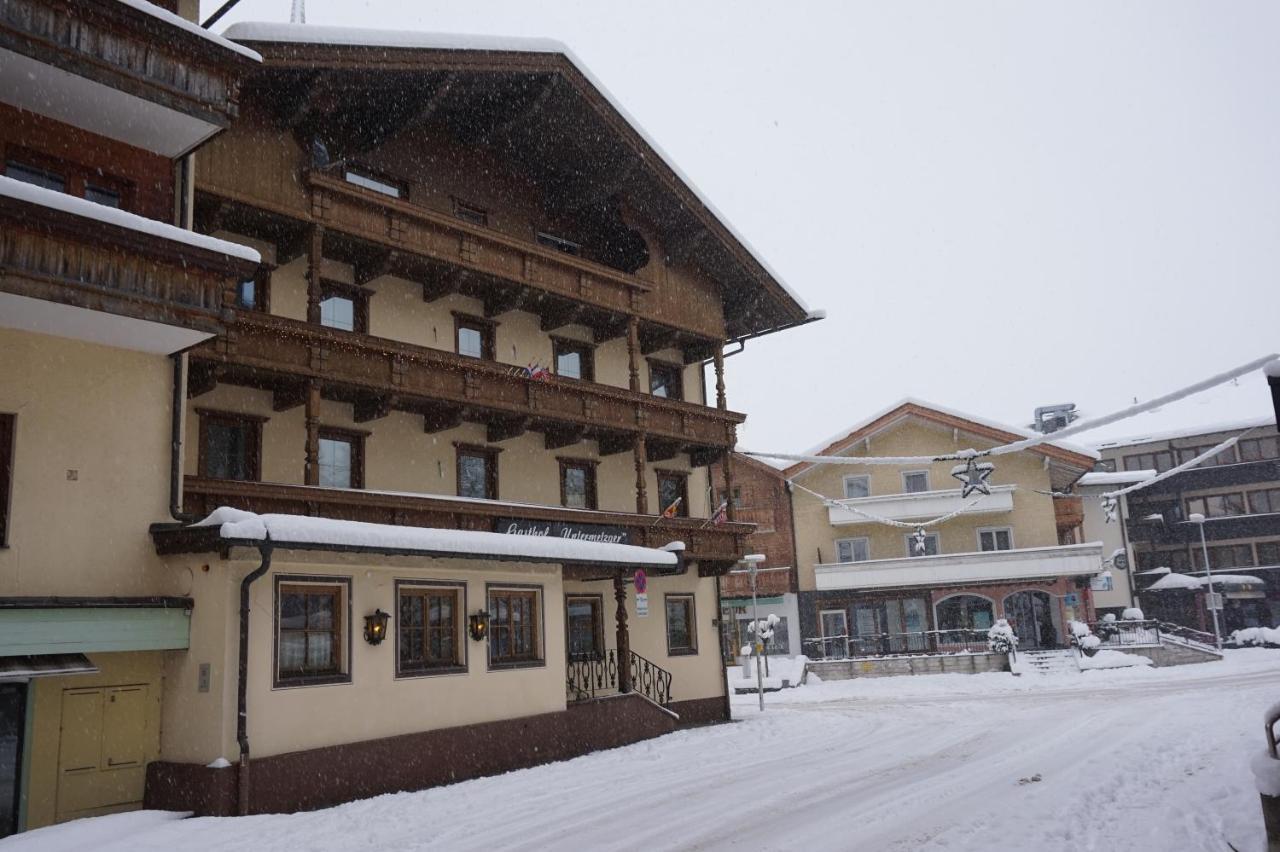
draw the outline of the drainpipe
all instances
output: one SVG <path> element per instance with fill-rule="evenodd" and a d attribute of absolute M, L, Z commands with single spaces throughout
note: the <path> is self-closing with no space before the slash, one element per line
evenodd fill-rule
<path fill-rule="evenodd" d="M 250 586 L 270 569 L 272 546 L 269 537 L 259 548 L 261 565 L 243 578 L 240 589 L 238 689 L 237 700 L 237 738 L 239 746 L 238 791 L 238 814 L 242 816 L 249 814 L 249 790 L 250 748 L 247 730 L 247 680 L 249 649 Z"/>
<path fill-rule="evenodd" d="M 183 447 L 182 418 L 185 401 L 184 392 L 185 369 L 183 351 L 170 355 L 173 363 L 172 384 L 170 484 L 170 500 L 169 511 L 172 518 L 183 523 L 188 523 L 196 519 L 183 512 L 181 502 L 182 453 Z"/>

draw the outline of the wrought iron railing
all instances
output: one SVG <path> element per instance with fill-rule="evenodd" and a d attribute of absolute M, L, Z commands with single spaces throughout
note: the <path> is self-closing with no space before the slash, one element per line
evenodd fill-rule
<path fill-rule="evenodd" d="M 990 652 L 987 630 L 954 629 L 890 634 L 842 635 L 803 640 L 808 656 L 817 659 L 841 659 L 871 657 L 908 656 L 932 654 L 984 653 Z"/>
<path fill-rule="evenodd" d="M 605 652 L 597 652 L 575 653 L 570 655 L 567 670 L 567 683 L 568 697 L 570 701 L 588 700 L 603 694 L 616 693 L 618 686 L 618 670 L 616 652 L 611 649 Z"/>
<path fill-rule="evenodd" d="M 1186 644 L 1216 653 L 1216 638 L 1213 634 L 1168 622 L 1160 621 L 1158 625 L 1162 635 L 1171 636 Z"/>
<path fill-rule="evenodd" d="M 630 654 L 632 690 L 665 708 L 670 706 L 671 700 L 672 674 L 668 671 L 631 650 Z"/>
<path fill-rule="evenodd" d="M 1161 644 L 1161 624 L 1154 620 L 1127 620 L 1105 621 L 1089 622 L 1089 627 L 1101 643 L 1099 647 L 1108 648 L 1139 646 L 1153 646 Z"/>

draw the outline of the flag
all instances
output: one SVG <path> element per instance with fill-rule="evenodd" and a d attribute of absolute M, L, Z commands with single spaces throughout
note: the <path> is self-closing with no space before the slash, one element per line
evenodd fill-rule
<path fill-rule="evenodd" d="M 724 500 L 720 504 L 715 511 L 712 517 L 712 521 L 713 525 L 720 525 L 728 521 L 727 515 L 728 501 Z"/>
<path fill-rule="evenodd" d="M 664 518 L 674 518 L 679 507 L 683 501 L 683 497 L 679 497 L 663 511 L 661 517 Z"/>

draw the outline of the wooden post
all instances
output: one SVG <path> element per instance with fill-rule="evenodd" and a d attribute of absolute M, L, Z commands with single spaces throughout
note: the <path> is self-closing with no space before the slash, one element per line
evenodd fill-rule
<path fill-rule="evenodd" d="M 640 514 L 648 514 L 649 510 L 648 505 L 646 477 L 646 464 L 647 456 L 645 435 L 641 434 L 637 436 L 634 446 L 635 485 L 636 491 L 636 511 Z"/>
<path fill-rule="evenodd" d="M 628 319 L 627 339 L 629 363 L 629 384 L 630 390 L 637 393 L 641 391 L 639 365 L 640 352 L 639 331 L 639 317 L 631 314 Z"/>
<path fill-rule="evenodd" d="M 729 448 L 725 452 L 722 458 L 722 466 L 726 505 L 726 519 L 730 521 L 735 520 L 736 512 L 733 497 L 734 480 L 733 475 L 733 447 L 736 443 L 731 440 Z"/>
<path fill-rule="evenodd" d="M 305 406 L 306 439 L 305 452 L 305 484 L 309 486 L 319 486 L 319 467 L 318 463 L 320 418 L 320 386 L 318 382 L 313 381 L 308 384 Z"/>
<path fill-rule="evenodd" d="M 314 324 L 321 324 L 321 300 L 323 244 L 324 227 L 316 224 L 311 231 L 308 247 L 307 289 L 307 322 Z"/>
<path fill-rule="evenodd" d="M 618 672 L 618 686 L 620 694 L 630 692 L 632 688 L 628 619 L 626 607 L 627 595 L 626 581 L 620 568 L 613 581 L 616 604 L 616 637 Z"/>
<path fill-rule="evenodd" d="M 724 377 L 724 354 L 722 345 L 717 345 L 713 355 L 716 380 L 716 393 L 717 407 L 722 410 L 727 409 L 726 391 Z"/>

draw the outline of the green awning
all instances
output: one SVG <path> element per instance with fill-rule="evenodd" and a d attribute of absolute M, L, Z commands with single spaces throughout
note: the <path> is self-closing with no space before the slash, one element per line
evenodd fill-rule
<path fill-rule="evenodd" d="M 111 599 L 70 603 L 52 600 L 46 606 L 19 599 L 0 599 L 0 658 L 52 654 L 74 654 L 185 649 L 189 647 L 191 606 L 172 605 L 122 604 Z"/>

